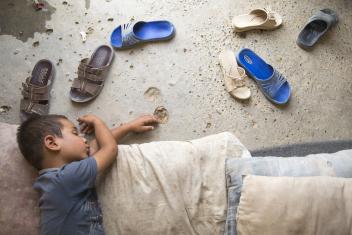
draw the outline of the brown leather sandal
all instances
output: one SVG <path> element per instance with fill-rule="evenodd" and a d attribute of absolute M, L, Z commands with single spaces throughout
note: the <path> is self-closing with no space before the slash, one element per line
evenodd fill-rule
<path fill-rule="evenodd" d="M 20 116 L 21 122 L 25 121 L 32 116 L 39 115 L 43 115 L 48 114 L 49 110 L 49 102 L 50 90 L 52 86 L 55 75 L 55 68 L 52 62 L 48 60 L 43 59 L 43 60 L 38 61 L 32 71 L 31 76 L 27 78 L 25 83 L 22 83 L 23 88 L 22 91 L 23 98 L 20 103 Z"/>
<path fill-rule="evenodd" d="M 90 59 L 86 58 L 81 60 L 80 64 L 78 68 L 78 77 L 74 79 L 70 92 L 70 97 L 72 101 L 81 103 L 89 101 L 96 98 L 103 88 L 105 80 L 107 76 L 114 54 L 113 50 L 110 46 L 102 45 L 97 48 L 93 53 Z"/>

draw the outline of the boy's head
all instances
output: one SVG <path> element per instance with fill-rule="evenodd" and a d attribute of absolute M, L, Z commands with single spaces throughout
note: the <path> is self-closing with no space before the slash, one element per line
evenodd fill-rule
<path fill-rule="evenodd" d="M 39 170 L 48 167 L 46 166 L 52 167 L 54 162 L 67 163 L 78 160 L 81 160 L 88 156 L 89 148 L 86 139 L 80 136 L 79 132 L 73 123 L 68 120 L 64 115 L 44 115 L 42 116 L 36 116 L 29 119 L 22 123 L 18 129 L 17 134 L 17 141 L 21 152 L 30 164 Z"/>

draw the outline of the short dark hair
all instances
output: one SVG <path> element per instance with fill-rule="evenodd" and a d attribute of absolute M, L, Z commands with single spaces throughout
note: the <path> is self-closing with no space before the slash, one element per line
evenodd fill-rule
<path fill-rule="evenodd" d="M 58 137 L 62 137 L 61 129 L 63 128 L 62 122 L 61 124 L 60 119 L 67 119 L 67 117 L 62 115 L 42 115 L 40 116 L 34 116 L 25 121 L 18 127 L 17 132 L 17 141 L 21 152 L 27 161 L 33 166 L 39 170 L 43 169 L 42 168 L 41 164 L 44 157 L 43 152 L 44 140 L 45 136 L 50 135 L 54 135 Z"/>

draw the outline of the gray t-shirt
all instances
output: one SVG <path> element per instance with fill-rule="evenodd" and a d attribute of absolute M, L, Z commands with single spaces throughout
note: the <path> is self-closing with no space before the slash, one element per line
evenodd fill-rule
<path fill-rule="evenodd" d="M 104 230 L 102 224 L 102 214 L 99 206 L 95 189 L 95 182 L 98 172 L 96 160 L 91 156 L 83 160 L 77 161 L 67 164 L 60 168 L 50 168 L 39 171 L 40 175 L 36 180 L 33 186 L 40 194 L 39 206 L 41 211 L 41 220 L 40 225 L 41 235 L 94 235 L 104 235 Z"/>

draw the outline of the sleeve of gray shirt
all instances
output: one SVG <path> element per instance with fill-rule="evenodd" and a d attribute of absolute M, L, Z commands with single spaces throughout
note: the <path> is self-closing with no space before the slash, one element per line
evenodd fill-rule
<path fill-rule="evenodd" d="M 96 179 L 98 172 L 97 165 L 96 161 L 94 157 L 89 157 L 83 160 L 70 163 L 65 166 L 60 170 L 59 175 L 60 180 L 66 191 L 70 196 L 77 196 L 88 189 L 94 188 Z"/>

